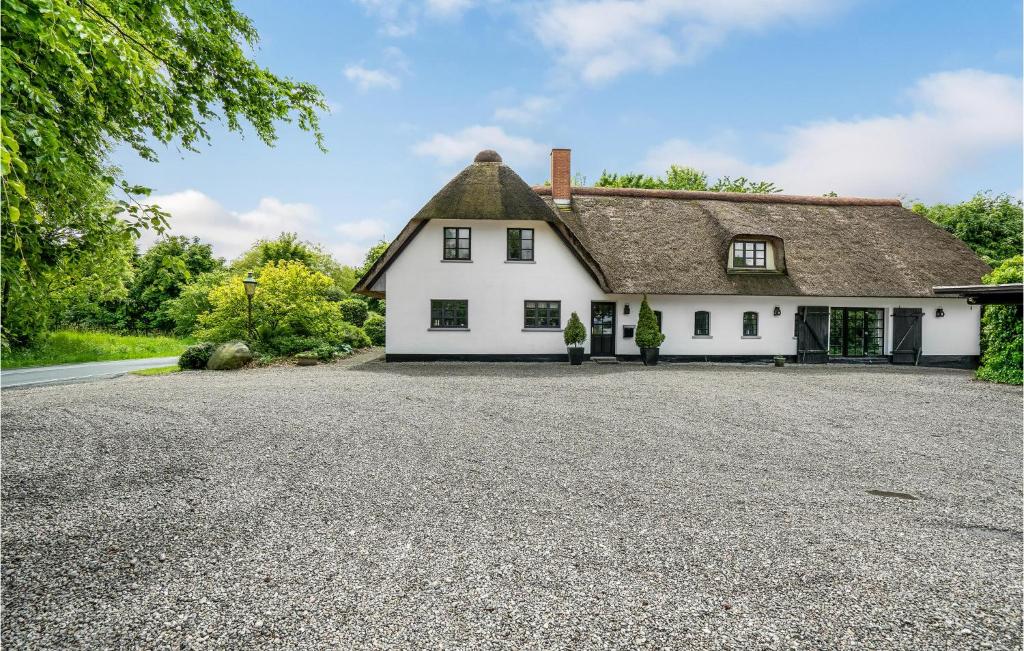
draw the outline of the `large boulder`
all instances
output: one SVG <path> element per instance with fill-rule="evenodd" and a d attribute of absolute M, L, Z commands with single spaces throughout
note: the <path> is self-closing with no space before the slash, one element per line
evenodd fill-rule
<path fill-rule="evenodd" d="M 210 357 L 206 367 L 210 370 L 231 370 L 240 368 L 249 362 L 253 357 L 251 351 L 245 343 L 241 342 L 231 342 L 217 346 Z"/>

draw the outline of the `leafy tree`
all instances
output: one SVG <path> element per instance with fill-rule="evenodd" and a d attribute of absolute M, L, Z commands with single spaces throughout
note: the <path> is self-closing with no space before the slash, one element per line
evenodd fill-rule
<path fill-rule="evenodd" d="M 31 251 L 14 252 L 6 246 L 8 232 L 3 225 L 0 282 L 2 286 L 2 339 L 4 347 L 27 344 L 36 334 L 74 319 L 92 319 L 99 323 L 107 323 L 116 318 L 101 302 L 123 299 L 133 273 L 132 265 L 135 254 L 134 236 L 114 214 L 101 186 L 97 185 L 80 197 L 80 209 L 95 218 L 88 230 L 79 230 L 48 221 L 40 222 L 33 221 L 25 226 L 33 232 Z"/>
<path fill-rule="evenodd" d="M 994 266 L 1024 250 L 1024 214 L 1021 202 L 1005 194 L 978 193 L 970 200 L 957 204 L 939 204 L 928 206 L 916 202 L 912 207 L 913 211 L 924 216 L 963 241 L 987 263 Z"/>
<path fill-rule="evenodd" d="M 245 272 L 262 268 L 268 264 L 285 261 L 295 261 L 332 278 L 340 294 L 336 297 L 339 301 L 342 296 L 350 292 L 355 283 L 355 270 L 350 267 L 341 265 L 318 244 L 300 240 L 296 234 L 285 232 L 274 239 L 257 241 L 254 245 L 231 264 L 231 268 L 237 272 Z"/>
<path fill-rule="evenodd" d="M 175 320 L 167 313 L 168 302 L 178 297 L 185 286 L 200 275 L 218 270 L 223 266 L 223 259 L 213 257 L 211 246 L 194 237 L 175 236 L 163 238 L 156 243 L 139 258 L 134 281 L 129 289 L 126 305 L 126 328 L 135 331 L 148 331 L 152 330 L 169 331 L 175 328 Z"/>
<path fill-rule="evenodd" d="M 604 171 L 596 183 L 596 187 L 607 187 L 684 190 L 695 191 L 758 193 L 777 193 L 783 191 L 773 183 L 766 181 L 753 181 L 743 177 L 732 178 L 727 176 L 722 177 L 710 184 L 706 172 L 690 167 L 671 165 L 664 178 L 635 173 L 617 174 Z"/>
<path fill-rule="evenodd" d="M 25 317 L 37 303 L 47 276 L 90 255 L 102 258 L 104 245 L 124 231 L 137 235 L 142 228 L 164 229 L 168 214 L 141 201 L 150 190 L 126 182 L 108 162 L 111 149 L 126 144 L 148 160 L 158 159 L 152 143 L 178 143 L 190 152 L 209 139 L 208 124 L 220 116 L 231 131 L 241 132 L 246 124 L 268 145 L 276 140 L 275 123 L 294 120 L 323 147 L 317 111 L 326 107 L 321 94 L 314 86 L 279 77 L 247 58 L 259 37 L 251 22 L 226 0 L 175 0 L 141 3 L 136 0 L 1 0 L 0 5 L 0 74 L 5 82 L 0 102 L 0 162 L 2 166 L 2 206 L 0 210 L 0 278 L 3 313 L 23 315 L 3 322 L 4 338 L 16 343 L 26 342 L 45 323 Z M 110 196 L 116 186 L 122 197 L 110 202 L 93 199 Z"/>
<path fill-rule="evenodd" d="M 299 261 L 282 261 L 268 264 L 259 270 L 259 287 L 252 304 L 253 333 L 247 332 L 247 302 L 240 275 L 231 276 L 210 292 L 211 311 L 199 316 L 198 338 L 218 342 L 240 339 L 249 341 L 258 350 L 274 354 L 292 354 L 324 345 L 362 347 L 369 345 L 369 340 L 361 329 L 344 321 L 339 303 L 326 299 L 325 294 L 333 285 L 332 279 L 323 273 L 310 269 Z"/>
<path fill-rule="evenodd" d="M 181 288 L 180 294 L 175 298 L 167 301 L 163 307 L 166 318 L 173 322 L 173 333 L 182 337 L 191 336 L 197 328 L 200 316 L 211 311 L 212 307 L 209 298 L 211 290 L 224 282 L 231 274 L 227 270 L 222 269 L 201 274 L 193 279 L 193 281 Z"/>
<path fill-rule="evenodd" d="M 382 240 L 371 247 L 366 254 L 364 258 L 364 262 L 362 266 L 356 269 L 356 280 L 361 279 L 369 270 L 376 261 L 382 256 L 390 245 L 385 241 Z"/>
<path fill-rule="evenodd" d="M 1024 332 L 1019 305 L 990 305 L 984 307 L 981 338 L 982 350 L 981 364 L 977 372 L 978 377 L 985 380 L 1020 385 L 1024 379 Z M 987 284 L 1021 283 L 1024 278 L 1024 256 L 1018 255 L 1006 260 L 992 272 L 984 277 L 983 281 Z"/>
<path fill-rule="evenodd" d="M 656 316 L 648 303 L 646 295 L 644 295 L 640 307 L 635 334 L 635 342 L 640 349 L 658 348 L 664 340 L 665 336 L 661 331 L 658 324 Z"/>

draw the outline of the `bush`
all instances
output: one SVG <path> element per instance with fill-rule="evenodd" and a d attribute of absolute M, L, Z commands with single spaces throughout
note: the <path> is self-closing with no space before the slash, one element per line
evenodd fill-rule
<path fill-rule="evenodd" d="M 370 339 L 362 329 L 351 324 L 342 322 L 332 338 L 332 342 L 336 345 L 347 345 L 351 349 L 358 349 L 371 347 L 372 343 Z"/>
<path fill-rule="evenodd" d="M 368 347 L 368 337 L 356 326 L 345 322 L 339 303 L 326 299 L 327 289 L 333 285 L 332 279 L 295 261 L 266 264 L 259 272 L 259 286 L 252 305 L 253 335 L 247 331 L 246 298 L 240 276 L 233 276 L 210 291 L 209 299 L 212 310 L 199 316 L 199 337 L 217 342 L 242 339 L 250 342 L 253 350 L 281 355 L 291 355 L 323 345 L 336 346 L 344 344 L 354 347 Z"/>
<path fill-rule="evenodd" d="M 1024 380 L 1024 355 L 1021 350 L 1024 345 L 1024 327 L 1018 313 L 1019 305 L 987 305 L 983 309 L 981 340 L 982 352 L 981 364 L 977 372 L 977 378 L 989 381 L 1020 385 Z M 1024 275 L 1024 256 L 1019 255 L 1005 261 L 982 280 L 987 284 L 998 284 L 1022 282 Z"/>
<path fill-rule="evenodd" d="M 178 366 L 182 369 L 190 369 L 194 370 L 201 369 L 205 369 L 208 361 L 217 345 L 211 342 L 202 342 L 190 346 L 182 353 L 179 359 Z"/>
<path fill-rule="evenodd" d="M 656 316 L 648 303 L 646 295 L 644 295 L 641 303 L 635 335 L 636 344 L 642 349 L 658 348 L 665 339 L 665 335 L 661 333 Z"/>
<path fill-rule="evenodd" d="M 363 327 L 368 315 L 368 308 L 365 302 L 354 298 L 347 298 L 339 302 L 339 306 L 344 320 L 358 327 Z"/>
<path fill-rule="evenodd" d="M 337 352 L 334 346 L 326 344 L 318 346 L 311 351 L 315 356 L 315 357 L 321 361 L 330 361 L 336 356 Z"/>
<path fill-rule="evenodd" d="M 363 325 L 363 329 L 366 334 L 374 346 L 383 346 L 386 342 L 386 321 L 384 316 L 376 313 L 370 313 Z"/>
<path fill-rule="evenodd" d="M 587 334 L 584 326 L 576 312 L 573 311 L 563 333 L 565 344 L 569 347 L 579 346 L 585 342 Z"/>
<path fill-rule="evenodd" d="M 268 343 L 266 347 L 266 351 L 279 356 L 292 356 L 304 351 L 311 350 L 324 345 L 329 345 L 324 339 L 306 336 L 286 335 L 268 337 Z"/>

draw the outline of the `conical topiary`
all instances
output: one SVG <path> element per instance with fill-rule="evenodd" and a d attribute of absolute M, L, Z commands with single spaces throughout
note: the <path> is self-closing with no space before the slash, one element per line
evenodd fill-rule
<path fill-rule="evenodd" d="M 580 346 L 585 342 L 587 335 L 586 330 L 577 313 L 573 311 L 564 331 L 563 335 L 565 343 L 569 347 Z"/>
<path fill-rule="evenodd" d="M 635 335 L 635 341 L 638 347 L 642 349 L 649 349 L 658 348 L 665 339 L 665 335 L 661 333 L 656 316 L 648 303 L 646 295 L 644 295 L 641 303 Z"/>

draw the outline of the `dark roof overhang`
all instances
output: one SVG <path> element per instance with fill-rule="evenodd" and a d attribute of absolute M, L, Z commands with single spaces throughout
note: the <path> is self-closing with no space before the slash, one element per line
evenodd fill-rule
<path fill-rule="evenodd" d="M 968 303 L 980 305 L 998 304 L 1005 305 L 1019 305 L 1024 304 L 1024 283 L 1011 283 L 1009 284 L 987 285 L 939 286 L 933 288 L 934 295 L 943 296 L 954 296 L 967 299 Z"/>

